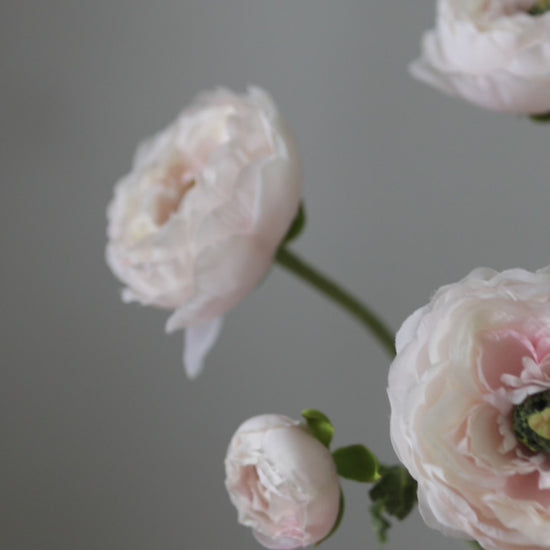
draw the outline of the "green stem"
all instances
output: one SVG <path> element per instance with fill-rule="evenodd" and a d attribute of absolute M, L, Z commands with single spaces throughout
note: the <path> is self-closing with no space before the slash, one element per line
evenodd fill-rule
<path fill-rule="evenodd" d="M 377 315 L 347 291 L 286 248 L 280 248 L 276 256 L 276 261 L 291 272 L 310 284 L 320 292 L 343 308 L 352 315 L 366 327 L 392 357 L 395 356 L 394 337 L 393 333 Z"/>
<path fill-rule="evenodd" d="M 478 550 L 483 550 L 483 549 L 476 541 L 472 540 L 473 541 L 468 541 L 467 544 L 469 544 L 473 549 Z"/>

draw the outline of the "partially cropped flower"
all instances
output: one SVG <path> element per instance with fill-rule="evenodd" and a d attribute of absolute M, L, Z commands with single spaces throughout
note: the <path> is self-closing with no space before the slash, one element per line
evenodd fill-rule
<path fill-rule="evenodd" d="M 238 512 L 239 522 L 251 528 L 257 540 L 268 549 L 287 549 L 306 547 L 320 541 L 330 533 L 338 516 L 340 504 L 340 490 L 335 463 L 328 449 L 309 432 L 305 425 L 280 415 L 261 415 L 245 421 L 234 435 L 229 446 L 225 462 L 226 474 L 226 486 L 230 497 Z"/>
<path fill-rule="evenodd" d="M 489 269 L 476 269 L 460 282 L 440 288 L 430 302 L 407 319 L 397 334 L 397 355 L 390 369 L 388 390 L 391 406 L 391 438 L 398 456 L 417 481 L 420 511 L 427 524 L 450 536 L 477 540 L 487 550 L 538 550 L 550 547 L 550 268 L 533 273 L 518 268 L 499 273 Z"/>
<path fill-rule="evenodd" d="M 131 172 L 116 184 L 114 198 L 108 208 L 108 228 L 107 263 L 126 286 L 122 299 L 173 310 L 165 326 L 168 332 L 186 328 L 184 361 L 188 375 L 194 377 L 200 371 L 204 357 L 217 338 L 223 315 L 247 295 L 269 271 L 275 253 L 296 215 L 301 197 L 301 170 L 295 145 L 271 98 L 259 88 L 250 88 L 244 96 L 223 89 L 200 95 L 190 107 L 183 111 L 174 123 L 142 145 L 137 151 Z"/>
<path fill-rule="evenodd" d="M 550 12 L 540 13 L 536 8 L 537 2 L 533 0 L 439 0 L 436 27 L 424 35 L 421 57 L 411 65 L 411 73 L 421 80 L 451 95 L 460 97 L 487 109 L 522 114 L 540 114 L 550 112 Z"/>

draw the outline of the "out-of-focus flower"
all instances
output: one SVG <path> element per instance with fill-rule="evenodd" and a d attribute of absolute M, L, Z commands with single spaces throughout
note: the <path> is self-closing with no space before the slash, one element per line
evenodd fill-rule
<path fill-rule="evenodd" d="M 461 97 L 478 105 L 492 110 L 523 114 L 538 114 L 550 112 L 550 11 L 536 16 L 530 13 L 537 2 L 532 0 L 439 0 L 436 27 L 424 35 L 421 57 L 411 65 L 411 73 L 419 79 L 451 95 Z"/>
<path fill-rule="evenodd" d="M 226 474 L 226 485 L 230 498 L 237 509 L 239 522 L 251 528 L 258 541 L 267 548 L 278 549 L 289 549 L 309 546 L 321 540 L 330 533 L 338 516 L 340 504 L 340 489 L 335 464 L 329 450 L 310 433 L 305 425 L 280 415 L 261 415 L 245 421 L 234 435 L 229 446 L 225 462 Z"/>
<path fill-rule="evenodd" d="M 397 355 L 390 369 L 388 390 L 391 406 L 391 438 L 398 456 L 417 481 L 420 510 L 427 524 L 450 536 L 475 539 L 487 550 L 537 550 L 550 548 L 550 455 L 542 442 L 550 443 L 550 284 L 550 268 L 533 273 L 518 268 L 499 273 L 489 269 L 476 269 L 460 282 L 440 288 L 430 302 L 407 319 L 397 334 Z"/>
<path fill-rule="evenodd" d="M 246 95 L 237 95 L 225 89 L 203 94 L 166 129 L 142 145 L 137 151 L 131 172 L 117 183 L 114 197 L 108 209 L 108 240 L 106 259 L 112 270 L 127 286 L 123 292 L 123 299 L 174 310 L 166 325 L 167 332 L 186 329 L 184 361 L 188 376 L 193 377 L 199 373 L 204 357 L 217 338 L 223 315 L 247 295 L 269 271 L 275 253 L 296 215 L 301 197 L 301 169 L 295 145 L 271 98 L 260 88 L 250 88 Z"/>

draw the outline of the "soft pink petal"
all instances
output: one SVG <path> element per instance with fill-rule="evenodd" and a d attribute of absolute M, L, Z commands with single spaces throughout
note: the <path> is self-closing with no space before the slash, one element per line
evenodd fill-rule
<path fill-rule="evenodd" d="M 208 353 L 215 343 L 219 335 L 224 318 L 220 317 L 211 321 L 198 325 L 186 328 L 185 333 L 185 339 L 183 359 L 184 366 L 187 376 L 191 379 L 196 378 L 202 370 L 205 357 Z"/>

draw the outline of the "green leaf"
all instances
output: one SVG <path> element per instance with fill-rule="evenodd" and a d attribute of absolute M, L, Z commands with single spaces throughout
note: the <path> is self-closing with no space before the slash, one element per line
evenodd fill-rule
<path fill-rule="evenodd" d="M 477 541 L 473 540 L 467 542 L 473 548 L 476 550 L 483 550 L 483 548 Z"/>
<path fill-rule="evenodd" d="M 328 417 L 318 410 L 312 409 L 307 409 L 302 412 L 302 416 L 306 421 L 308 428 L 314 437 L 315 437 L 325 446 L 329 449 L 334 433 L 334 428 Z"/>
<path fill-rule="evenodd" d="M 303 231 L 305 227 L 306 221 L 306 217 L 305 208 L 303 202 L 302 202 L 299 207 L 298 211 L 284 239 L 282 244 L 284 245 L 296 239 Z"/>
<path fill-rule="evenodd" d="M 371 516 L 372 526 L 376 534 L 378 541 L 382 544 L 387 542 L 387 532 L 391 526 L 391 523 L 383 516 L 384 510 L 384 506 L 383 502 L 379 501 L 371 505 L 370 510 Z"/>
<path fill-rule="evenodd" d="M 325 541 L 334 534 L 334 533 L 339 527 L 342 520 L 345 509 L 344 494 L 340 488 L 340 505 L 338 514 L 334 524 L 330 532 L 322 539 L 315 544 L 316 547 Z"/>
<path fill-rule="evenodd" d="M 392 516 L 402 520 L 411 512 L 415 505 L 417 500 L 417 483 L 403 466 L 380 467 L 381 480 L 370 490 L 369 494 L 373 504 L 371 508 L 371 512 L 373 527 L 377 534 L 378 538 L 381 543 L 385 542 L 387 538 L 387 531 L 391 525 L 386 516 Z"/>
<path fill-rule="evenodd" d="M 381 501 L 384 503 L 386 513 L 401 520 L 405 518 L 411 511 L 416 503 L 416 497 L 417 483 L 403 466 L 391 466 L 393 467 L 383 468 L 381 473 L 382 477 L 378 483 L 370 490 L 369 495 L 374 502 Z"/>
<path fill-rule="evenodd" d="M 344 478 L 360 482 L 371 483 L 379 480 L 380 478 L 378 462 L 374 454 L 363 445 L 358 444 L 340 448 L 333 452 L 333 457 L 337 467 L 338 474 Z"/>

